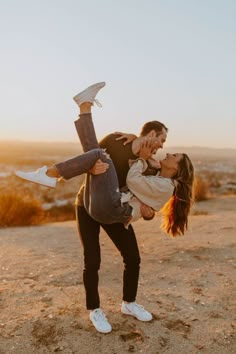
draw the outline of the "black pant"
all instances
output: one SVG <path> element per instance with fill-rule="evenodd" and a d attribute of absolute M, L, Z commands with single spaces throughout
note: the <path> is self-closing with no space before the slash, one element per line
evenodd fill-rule
<path fill-rule="evenodd" d="M 86 295 L 86 303 L 87 309 L 91 310 L 100 307 L 100 302 L 98 288 L 98 283 L 99 279 L 98 272 L 100 267 L 101 259 L 99 239 L 100 225 L 105 231 L 117 248 L 123 258 L 124 265 L 123 280 L 123 300 L 129 302 L 135 301 L 137 292 L 140 263 L 140 256 L 135 234 L 131 225 L 126 229 L 122 223 L 110 224 L 109 225 L 101 224 L 101 225 L 90 217 L 83 206 L 76 206 L 76 215 L 79 233 L 84 250 L 84 263 L 83 278 Z"/>

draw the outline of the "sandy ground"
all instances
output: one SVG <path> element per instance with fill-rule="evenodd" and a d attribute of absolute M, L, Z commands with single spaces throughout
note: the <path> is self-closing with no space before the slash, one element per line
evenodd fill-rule
<path fill-rule="evenodd" d="M 114 329 L 110 334 L 98 334 L 90 323 L 84 303 L 85 299 L 82 281 L 82 251 L 76 228 L 75 222 L 64 222 L 35 227 L 9 228 L 0 230 L 1 255 L 0 322 L 0 353 L 52 353 L 56 352 L 69 353 L 100 353 L 119 354 L 132 352 L 154 354 L 188 354 L 192 353 L 205 354 L 217 354 L 236 353 L 236 290 L 236 262 L 235 257 L 236 237 L 236 197 L 223 197 L 196 204 L 195 213 L 190 219 L 190 230 L 183 238 L 171 239 L 159 232 L 159 221 L 143 222 L 134 223 L 142 258 L 140 281 L 137 301 L 153 313 L 155 319 L 149 323 L 143 323 L 120 313 L 122 286 L 122 260 L 114 246 L 102 231 L 101 237 L 102 251 L 102 265 L 100 273 L 100 289 L 102 306 Z"/>

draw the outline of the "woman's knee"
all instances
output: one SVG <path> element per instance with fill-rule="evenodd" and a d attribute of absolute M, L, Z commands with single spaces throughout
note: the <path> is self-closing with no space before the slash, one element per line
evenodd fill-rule
<path fill-rule="evenodd" d="M 98 159 L 100 159 L 104 162 L 107 162 L 105 161 L 110 160 L 110 156 L 109 155 L 105 150 L 106 149 L 97 148 L 95 149 L 94 150 L 96 154 Z"/>

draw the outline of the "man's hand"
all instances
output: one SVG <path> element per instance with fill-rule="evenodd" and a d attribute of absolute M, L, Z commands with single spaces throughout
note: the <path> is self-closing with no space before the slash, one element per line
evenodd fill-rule
<path fill-rule="evenodd" d="M 105 173 L 109 167 L 109 164 L 101 161 L 99 158 L 96 163 L 94 165 L 89 171 L 89 173 L 94 174 L 92 175 L 97 175 Z"/>
<path fill-rule="evenodd" d="M 154 168 L 156 169 L 160 169 L 161 168 L 160 161 L 155 159 L 155 158 L 152 157 L 148 159 L 149 165 Z"/>
<path fill-rule="evenodd" d="M 155 211 L 150 207 L 142 203 L 140 207 L 141 214 L 144 220 L 149 220 L 153 219 L 153 218 L 155 215 Z"/>
<path fill-rule="evenodd" d="M 137 136 L 133 134 L 124 133 L 120 132 L 115 132 L 114 134 L 120 135 L 120 137 L 116 138 L 116 140 L 120 140 L 124 139 L 125 140 L 123 144 L 124 145 L 125 145 L 131 142 L 137 138 Z"/>

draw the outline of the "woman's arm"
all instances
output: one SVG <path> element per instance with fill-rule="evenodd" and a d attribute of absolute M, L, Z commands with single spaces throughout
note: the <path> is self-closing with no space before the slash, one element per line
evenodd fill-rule
<path fill-rule="evenodd" d="M 124 133 L 120 132 L 116 132 L 113 134 L 121 135 L 117 138 L 115 139 L 118 140 L 124 140 L 124 141 L 123 145 L 125 145 L 131 142 L 137 138 L 138 137 L 134 134 Z"/>
<path fill-rule="evenodd" d="M 156 175 L 154 176 L 144 176 L 143 173 L 148 165 L 144 159 L 139 159 L 134 162 L 129 171 L 127 177 L 127 185 L 131 192 L 143 203 L 151 207 L 157 211 L 167 202 L 173 193 L 174 185 L 170 178 L 164 178 Z"/>

